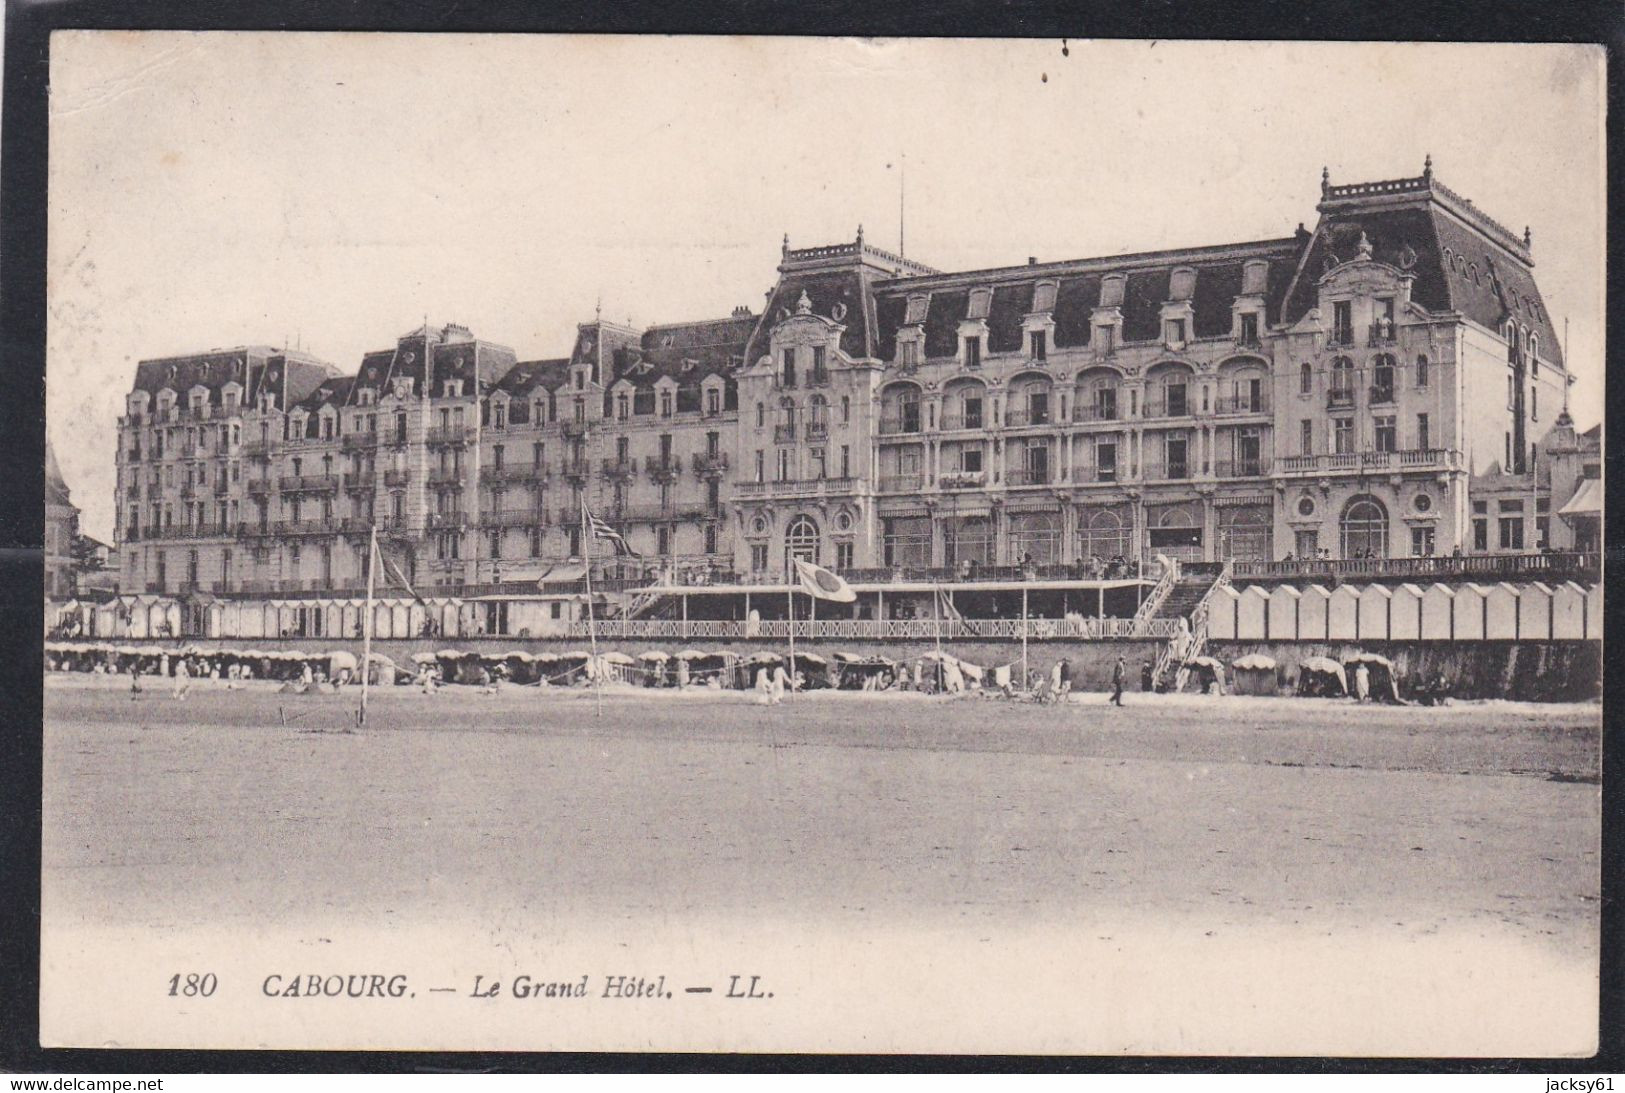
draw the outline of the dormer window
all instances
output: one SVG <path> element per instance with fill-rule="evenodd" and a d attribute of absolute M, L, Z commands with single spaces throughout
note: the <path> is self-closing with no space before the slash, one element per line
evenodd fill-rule
<path fill-rule="evenodd" d="M 1047 360 L 1047 333 L 1043 330 L 1035 330 L 1030 333 L 1029 341 L 1031 358 L 1036 361 L 1042 362 Z"/>
<path fill-rule="evenodd" d="M 496 402 L 492 404 L 492 427 L 496 429 L 503 429 L 506 427 L 507 409 L 505 402 Z"/>
<path fill-rule="evenodd" d="M 899 341 L 899 364 L 906 369 L 915 369 L 919 365 L 920 347 L 919 342 L 912 339 Z"/>
<path fill-rule="evenodd" d="M 1116 334 L 1116 325 L 1111 323 L 1102 323 L 1096 325 L 1094 329 L 1094 343 L 1098 352 L 1103 355 L 1110 355 L 1115 352 Z"/>
<path fill-rule="evenodd" d="M 1169 345 L 1176 346 L 1185 343 L 1185 320 L 1181 318 L 1164 320 L 1164 341 Z"/>
<path fill-rule="evenodd" d="M 660 416 L 664 418 L 669 418 L 673 416 L 674 408 L 674 401 L 673 392 L 669 389 L 662 389 L 659 396 L 660 408 Z"/>
<path fill-rule="evenodd" d="M 1538 335 L 1531 333 L 1529 337 L 1529 361 L 1531 378 L 1538 378 Z"/>
<path fill-rule="evenodd" d="M 1256 346 L 1260 344 L 1259 333 L 1259 318 L 1256 312 L 1245 312 L 1240 315 L 1239 330 L 1239 340 L 1243 346 Z"/>
<path fill-rule="evenodd" d="M 705 412 L 707 417 L 714 417 L 721 414 L 721 398 L 722 392 L 717 387 L 710 387 L 705 392 Z"/>
<path fill-rule="evenodd" d="M 908 296 L 904 321 L 905 325 L 917 325 L 925 322 L 927 315 L 930 297 L 925 295 Z"/>
<path fill-rule="evenodd" d="M 630 415 L 630 401 L 628 395 L 624 391 L 619 393 L 615 396 L 616 416 L 617 420 L 625 421 Z"/>
<path fill-rule="evenodd" d="M 979 369 L 981 365 L 981 358 L 982 342 L 979 336 L 965 338 L 963 343 L 965 368 L 973 370 Z"/>
<path fill-rule="evenodd" d="M 1034 313 L 1044 313 L 1053 311 L 1057 294 L 1057 282 L 1039 282 L 1035 287 L 1033 309 Z"/>
<path fill-rule="evenodd" d="M 991 289 L 975 289 L 970 294 L 967 318 L 973 321 L 986 319 L 989 313 L 992 295 Z"/>

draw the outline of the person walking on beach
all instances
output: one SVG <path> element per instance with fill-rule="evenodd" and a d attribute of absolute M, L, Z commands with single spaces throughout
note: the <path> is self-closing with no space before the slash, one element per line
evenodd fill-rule
<path fill-rule="evenodd" d="M 1364 662 L 1356 665 L 1355 676 L 1355 686 L 1357 702 L 1365 702 L 1369 696 L 1370 686 L 1370 674 Z"/>
<path fill-rule="evenodd" d="M 134 664 L 131 670 L 131 688 L 132 700 L 135 695 L 142 693 L 143 689 L 141 683 L 141 670 L 138 664 Z"/>
<path fill-rule="evenodd" d="M 1119 707 L 1123 706 L 1122 697 L 1126 671 L 1124 658 L 1120 656 L 1115 664 L 1112 676 L 1113 693 L 1110 701 Z"/>
<path fill-rule="evenodd" d="M 1060 701 L 1065 701 L 1072 688 L 1072 671 L 1069 659 L 1063 656 L 1057 665 L 1059 677 L 1059 684 L 1057 688 L 1057 696 Z"/>
<path fill-rule="evenodd" d="M 175 682 L 173 689 L 173 697 L 178 700 L 184 700 L 189 690 L 191 673 L 186 659 L 182 657 L 177 660 L 174 673 Z"/>

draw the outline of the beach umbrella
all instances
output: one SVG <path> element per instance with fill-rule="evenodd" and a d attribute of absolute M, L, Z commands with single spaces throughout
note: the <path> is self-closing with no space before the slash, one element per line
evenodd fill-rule
<path fill-rule="evenodd" d="M 833 658 L 838 661 L 847 662 L 856 662 L 861 660 L 862 658 L 850 652 L 839 651 L 832 654 Z"/>
<path fill-rule="evenodd" d="M 626 665 L 630 665 L 635 663 L 634 658 L 624 653 L 617 651 L 611 651 L 601 655 L 600 659 L 607 663 Z"/>
<path fill-rule="evenodd" d="M 505 659 L 510 659 L 524 661 L 531 661 L 535 659 L 530 653 L 519 650 L 512 650 L 503 655 Z"/>
<path fill-rule="evenodd" d="M 795 659 L 805 661 L 812 664 L 820 665 L 824 665 L 828 662 L 819 654 L 807 652 L 798 652 Z"/>
<path fill-rule="evenodd" d="M 1301 662 L 1300 667 L 1305 670 L 1330 673 L 1339 675 L 1343 673 L 1342 665 L 1335 661 L 1325 657 L 1310 657 Z"/>
<path fill-rule="evenodd" d="M 1186 661 L 1187 665 L 1204 667 L 1216 670 L 1222 669 L 1223 666 L 1221 662 L 1211 656 L 1201 655 Z"/>
<path fill-rule="evenodd" d="M 327 653 L 328 671 L 332 674 L 336 674 L 340 671 L 345 670 L 355 671 L 358 666 L 358 660 L 354 654 L 343 650 L 337 650 Z"/>
<path fill-rule="evenodd" d="M 551 652 L 541 652 L 534 655 L 534 659 L 538 662 L 554 662 L 559 659 L 559 655 Z"/>
<path fill-rule="evenodd" d="M 424 664 L 433 663 L 438 659 L 436 654 L 427 652 L 420 652 L 412 655 L 413 662 L 419 664 Z"/>
<path fill-rule="evenodd" d="M 435 657 L 442 659 L 453 659 L 451 660 L 461 659 L 469 654 L 457 650 L 445 649 L 436 652 Z"/>
<path fill-rule="evenodd" d="M 585 660 L 590 659 L 591 654 L 585 651 L 579 650 L 572 650 L 557 654 L 558 659 L 580 659 Z"/>
<path fill-rule="evenodd" d="M 1255 653 L 1241 657 L 1232 662 L 1232 668 L 1249 671 L 1272 670 L 1277 667 L 1276 661 L 1269 656 Z"/>
<path fill-rule="evenodd" d="M 685 649 L 676 654 L 676 657 L 680 659 L 694 659 L 703 658 L 711 654 L 693 649 Z"/>
<path fill-rule="evenodd" d="M 670 659 L 669 655 L 664 652 L 656 650 L 653 650 L 640 653 L 637 659 L 651 661 L 666 661 Z"/>
<path fill-rule="evenodd" d="M 1360 652 L 1348 657 L 1346 663 L 1352 664 L 1363 663 L 1380 665 L 1391 670 L 1393 665 L 1390 659 L 1379 654 Z"/>

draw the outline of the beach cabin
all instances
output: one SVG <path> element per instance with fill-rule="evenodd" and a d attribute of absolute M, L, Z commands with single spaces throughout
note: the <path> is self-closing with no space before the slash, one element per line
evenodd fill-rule
<path fill-rule="evenodd" d="M 1577 640 L 1585 637 L 1585 589 L 1576 583 L 1569 580 L 1556 586 L 1551 591 L 1551 639 L 1556 640 Z"/>
<path fill-rule="evenodd" d="M 1421 627 L 1422 640 L 1451 640 L 1454 633 L 1454 609 L 1455 591 L 1447 585 L 1436 583 L 1427 587 L 1422 596 Z"/>
<path fill-rule="evenodd" d="M 1489 640 L 1516 640 L 1519 636 L 1518 628 L 1520 601 L 1518 589 L 1504 581 L 1488 586 L 1485 590 L 1485 638 Z"/>
<path fill-rule="evenodd" d="M 1237 603 L 1236 640 L 1265 640 L 1267 636 L 1266 628 L 1269 596 L 1264 588 L 1253 584 L 1243 590 Z"/>
<path fill-rule="evenodd" d="M 1323 585 L 1312 584 L 1302 587 L 1298 610 L 1298 640 L 1311 641 L 1325 640 L 1328 632 L 1328 613 L 1330 593 Z"/>
<path fill-rule="evenodd" d="M 1328 640 L 1358 640 L 1359 591 L 1351 586 L 1342 584 L 1329 594 L 1327 606 Z"/>
<path fill-rule="evenodd" d="M 1552 589 L 1539 581 L 1519 586 L 1520 599 L 1518 621 L 1520 639 L 1528 641 L 1545 641 L 1551 638 L 1552 606 Z"/>
<path fill-rule="evenodd" d="M 1407 583 L 1390 588 L 1391 596 L 1388 619 L 1388 636 L 1390 640 L 1418 640 L 1421 636 L 1421 617 L 1424 593 L 1420 587 Z"/>
<path fill-rule="evenodd" d="M 1236 623 L 1240 593 L 1231 585 L 1224 585 L 1213 590 L 1209 600 L 1209 638 L 1217 640 L 1233 640 L 1236 635 Z"/>
<path fill-rule="evenodd" d="M 1376 583 L 1365 587 L 1359 594 L 1358 619 L 1358 635 L 1361 640 L 1386 640 L 1389 636 L 1389 619 L 1392 602 L 1392 591 L 1387 587 Z"/>
<path fill-rule="evenodd" d="M 1302 594 L 1297 588 L 1283 584 L 1272 590 L 1269 595 L 1268 618 L 1268 637 L 1273 641 L 1298 641 L 1298 610 Z"/>
<path fill-rule="evenodd" d="M 1468 582 L 1456 586 L 1452 613 L 1453 639 L 1458 641 L 1483 639 L 1485 635 L 1485 601 L 1487 590 L 1474 583 Z"/>

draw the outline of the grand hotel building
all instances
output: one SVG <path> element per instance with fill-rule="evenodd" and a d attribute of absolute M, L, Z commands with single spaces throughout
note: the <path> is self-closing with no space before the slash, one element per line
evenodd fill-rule
<path fill-rule="evenodd" d="M 376 524 L 389 558 L 426 589 L 499 590 L 582 573 L 581 502 L 620 527 L 647 563 L 692 579 L 780 580 L 792 553 L 844 570 L 1049 564 L 1158 553 L 1199 560 L 1422 555 L 1594 546 L 1595 522 L 1552 518 L 1596 472 L 1564 409 L 1568 377 L 1553 324 L 1534 281 L 1531 244 L 1440 183 L 1429 165 L 1418 178 L 1322 187 L 1316 227 L 1270 240 L 948 273 L 856 241 L 796 250 L 786 242 L 763 311 L 637 330 L 596 319 L 582 325 L 568 357 L 530 361 L 457 325 L 420 328 L 365 356 L 352 376 L 302 352 L 250 346 L 141 361 L 119 430 L 117 509 L 127 591 L 268 594 L 357 589 L 363 582 L 366 537 Z"/>

